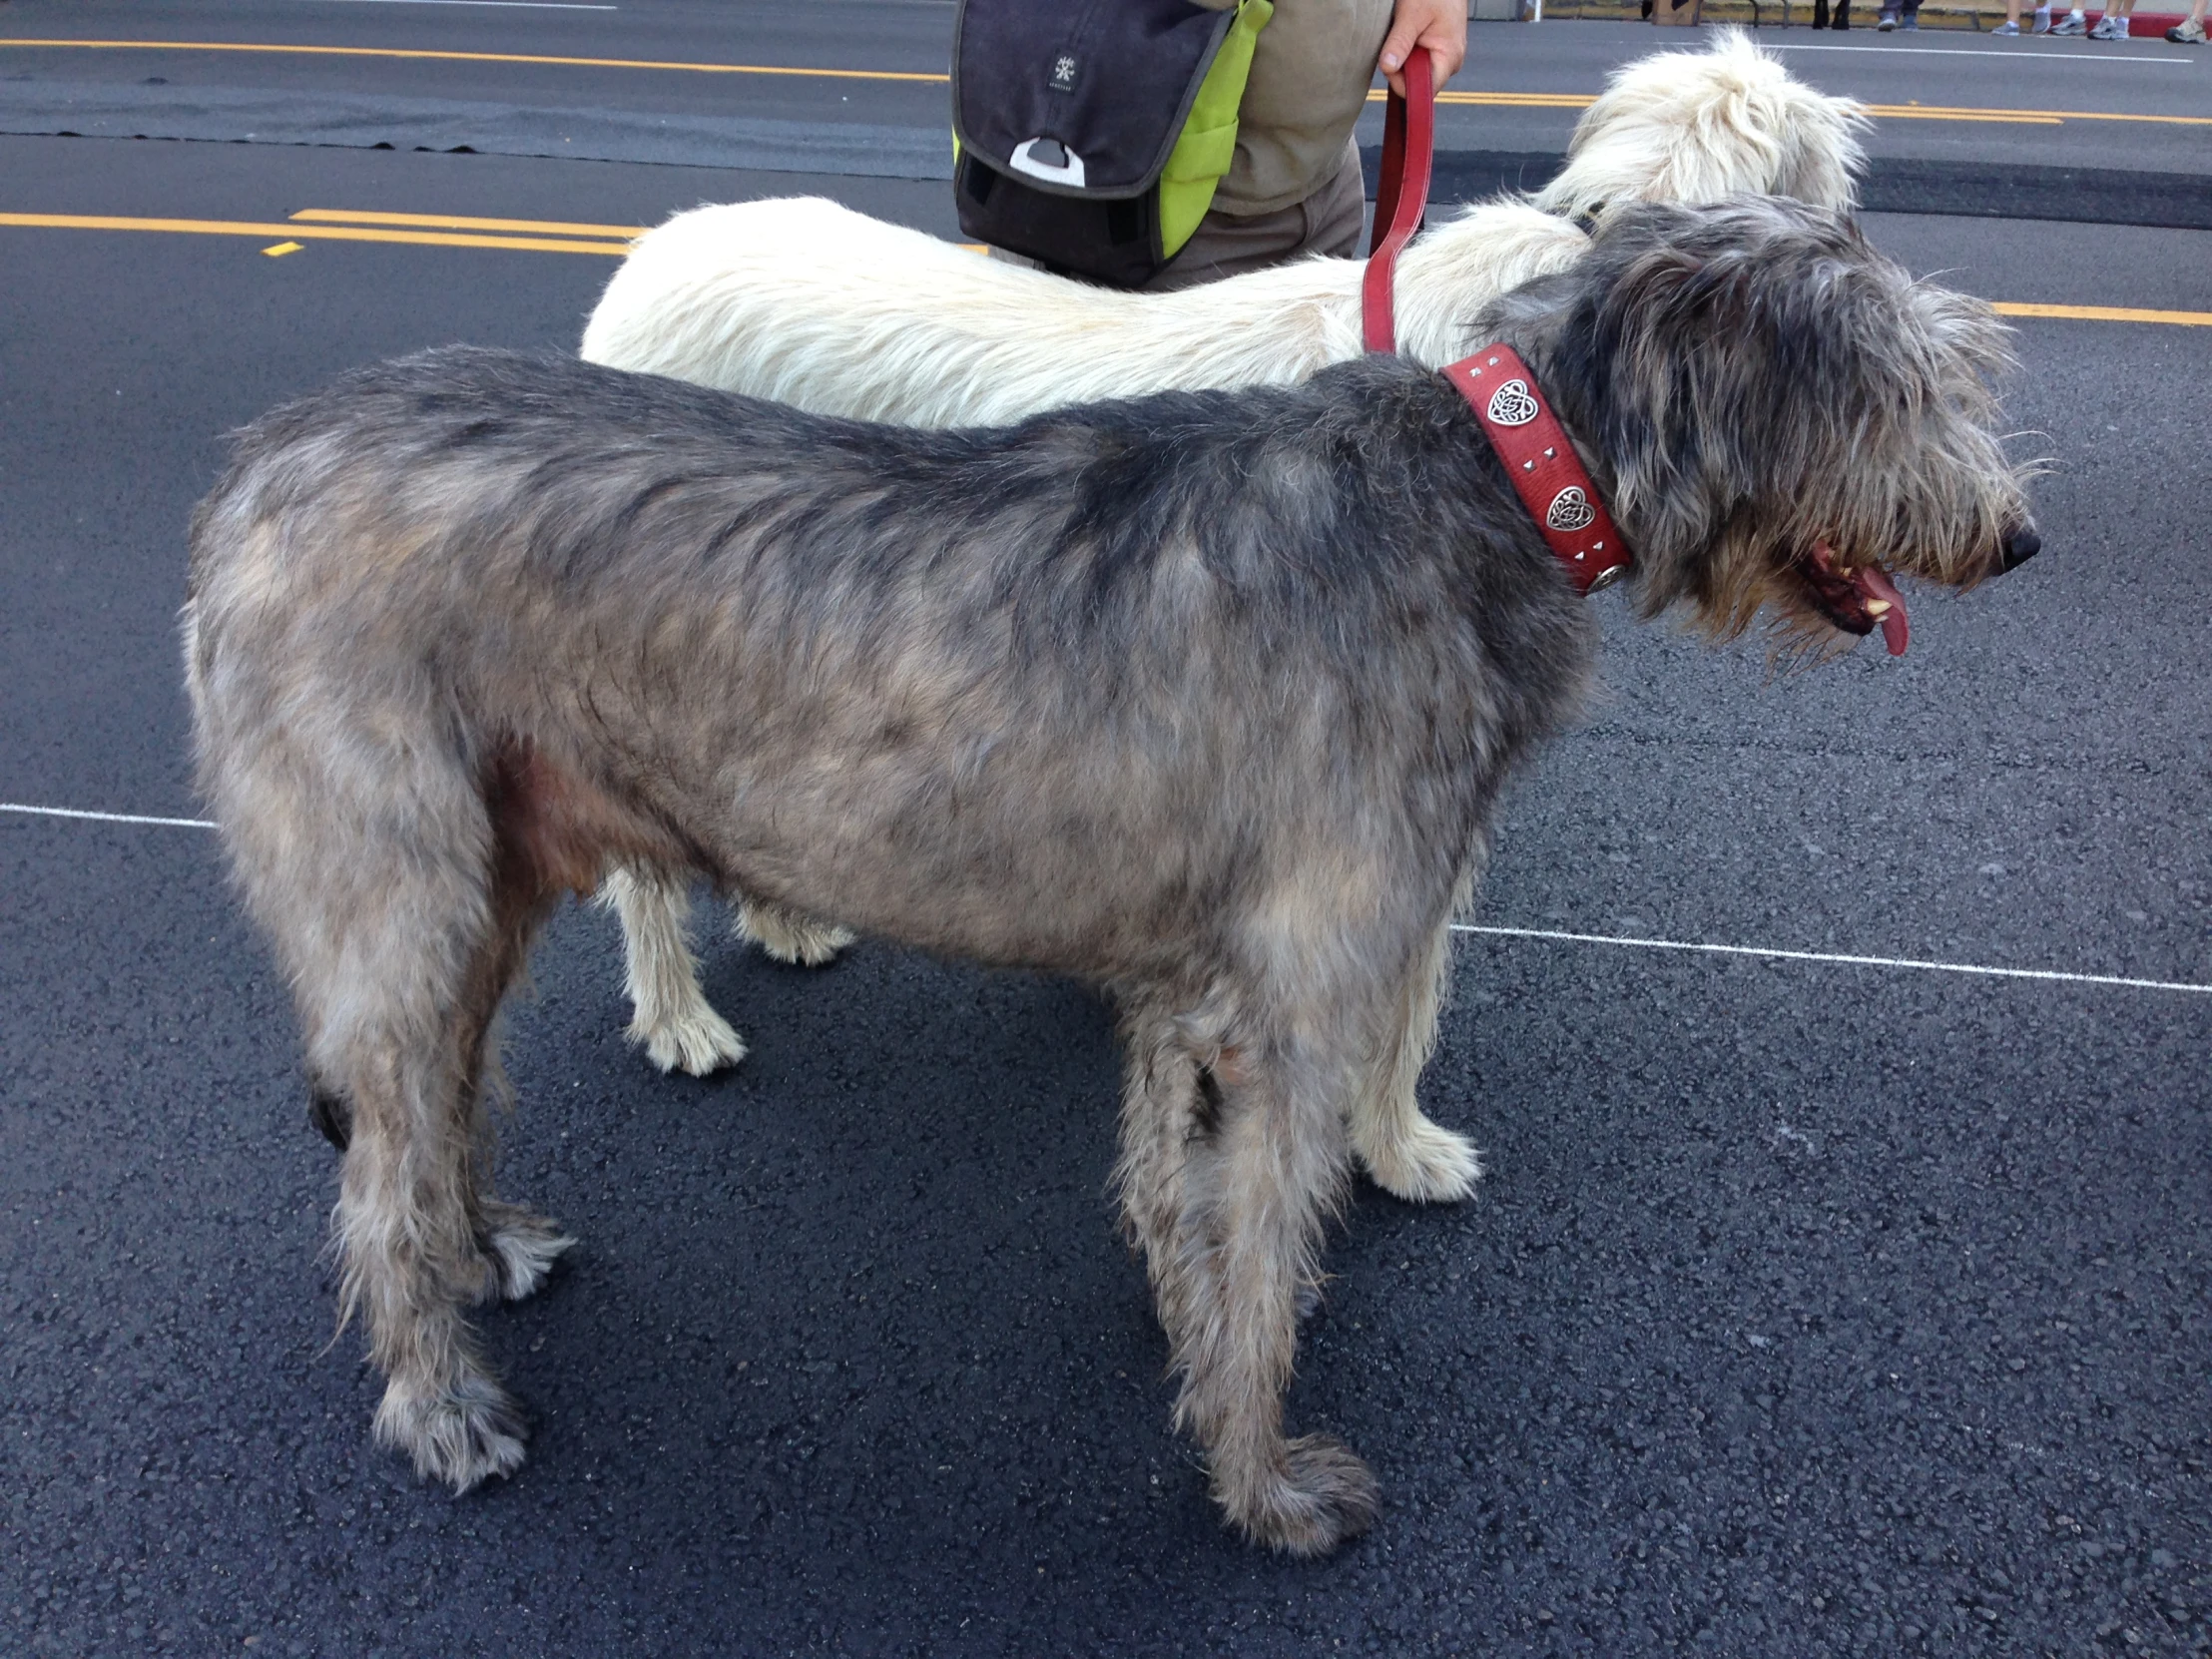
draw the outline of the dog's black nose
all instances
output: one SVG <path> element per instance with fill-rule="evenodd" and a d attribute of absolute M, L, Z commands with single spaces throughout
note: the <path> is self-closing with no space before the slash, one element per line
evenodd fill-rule
<path fill-rule="evenodd" d="M 2017 526 L 2005 535 L 2001 553 L 2001 568 L 2005 571 L 2013 570 L 2037 554 L 2042 546 L 2039 535 L 2031 524 Z"/>

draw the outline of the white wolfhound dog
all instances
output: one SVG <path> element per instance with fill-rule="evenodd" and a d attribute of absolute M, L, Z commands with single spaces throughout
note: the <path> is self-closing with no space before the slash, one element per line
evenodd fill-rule
<path fill-rule="evenodd" d="M 1108 290 L 1003 263 L 815 198 L 699 207 L 641 238 L 611 281 L 584 332 L 582 356 L 611 366 L 681 378 L 825 413 L 915 425 L 1001 425 L 1059 405 L 1165 390 L 1293 382 L 1362 351 L 1362 260 L 1317 258 L 1160 294 Z M 1563 173 L 1541 192 L 1483 202 L 1419 235 L 1398 258 L 1395 286 L 1398 351 L 1435 367 L 1473 348 L 1463 325 L 1488 299 L 1567 267 L 1587 250 L 1587 231 L 1611 205 L 1644 200 L 1705 201 L 1740 192 L 1784 195 L 1835 209 L 1855 205 L 1863 108 L 1805 87 L 1737 30 L 1723 30 L 1708 51 L 1651 54 L 1620 69 L 1577 124 Z M 705 999 L 685 934 L 688 893 L 623 871 L 611 875 L 603 895 L 621 914 L 635 1018 L 629 1032 L 659 1067 L 702 1074 L 743 1057 L 743 1042 Z M 738 927 L 784 961 L 826 962 L 851 935 L 738 896 Z"/>

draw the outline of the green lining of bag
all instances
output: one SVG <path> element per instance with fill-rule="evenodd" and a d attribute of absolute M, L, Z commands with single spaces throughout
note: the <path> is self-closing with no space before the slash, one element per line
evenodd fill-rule
<path fill-rule="evenodd" d="M 1189 241 L 1206 214 L 1219 183 L 1233 164 L 1239 109 L 1249 75 L 1257 37 L 1273 16 L 1273 0 L 1241 0 L 1237 13 L 1199 89 L 1182 132 L 1161 173 L 1158 188 L 1158 222 L 1163 257 L 1172 257 Z"/>

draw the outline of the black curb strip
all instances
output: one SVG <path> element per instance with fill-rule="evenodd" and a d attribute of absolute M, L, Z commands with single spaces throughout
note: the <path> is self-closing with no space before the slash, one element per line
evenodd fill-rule
<path fill-rule="evenodd" d="M 1879 159 L 1862 185 L 1862 208 L 1865 212 L 2000 218 L 2212 231 L 2212 177 L 2119 170 L 2029 166 L 2000 166 L 1912 159 Z M 1441 205 L 1478 201 L 1504 191 L 1535 191 L 1551 181 L 1564 165 L 1564 156 L 1543 152 L 1439 151 L 1435 157 L 1431 200 Z M 1362 160 L 1372 194 L 1379 166 L 1380 149 L 1362 148 Z"/>

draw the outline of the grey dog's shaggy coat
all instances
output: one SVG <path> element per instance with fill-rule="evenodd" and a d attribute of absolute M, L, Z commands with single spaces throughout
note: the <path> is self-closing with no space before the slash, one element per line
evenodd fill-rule
<path fill-rule="evenodd" d="M 1413 1084 L 1432 1041 L 1453 908 L 1469 891 L 1501 785 L 1514 761 L 1571 716 L 1593 660 L 1594 630 L 1457 391 L 1411 362 L 1371 357 L 1292 388 L 1170 395 L 1053 413 L 1006 430 L 924 433 L 850 423 L 575 362 L 452 348 L 362 370 L 258 422 L 195 519 L 186 637 L 202 779 L 247 896 L 293 985 L 320 1110 L 347 1145 L 336 1217 L 344 1291 L 388 1380 L 377 1432 L 456 1488 L 518 1466 L 524 1425 L 468 1334 L 465 1305 L 529 1293 L 566 1242 L 551 1223 L 490 1198 L 483 1108 L 499 1088 L 494 1015 L 548 907 L 622 860 L 654 872 L 701 871 L 745 895 L 933 950 L 1081 975 L 1115 996 L 1127 1052 L 1119 1197 L 1150 1274 L 1182 1386 L 1177 1415 L 1205 1446 L 1215 1496 L 1249 1535 L 1291 1551 L 1324 1551 L 1374 1517 L 1374 1478 L 1340 1442 L 1284 1430 L 1299 1300 L 1316 1284 L 1318 1240 L 1355 1150 L 1373 1166 L 1435 1165 L 1442 1197 L 1466 1190 L 1472 1149 L 1419 1116 Z M 1683 606 L 1724 634 L 1764 607 L 1821 636 L 1873 620 L 1806 574 L 1810 549 L 1964 586 L 2032 550 L 2018 479 L 1997 448 L 1985 378 L 2004 361 L 2003 331 L 1980 303 L 1911 281 L 1833 215 L 1749 200 L 1711 210 L 1624 210 L 1575 269 L 1510 295 L 1481 320 L 1528 359 L 1636 549 L 1643 608 Z"/>

